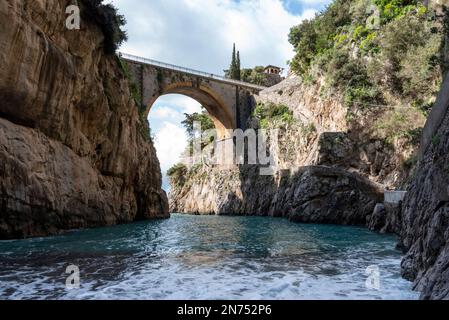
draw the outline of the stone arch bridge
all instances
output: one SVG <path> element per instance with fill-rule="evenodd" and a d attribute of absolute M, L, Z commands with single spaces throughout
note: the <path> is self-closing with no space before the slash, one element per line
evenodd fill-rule
<path fill-rule="evenodd" d="M 154 102 L 161 96 L 167 94 L 181 94 L 192 98 L 199 102 L 208 112 L 215 124 L 219 139 L 227 139 L 227 130 L 239 128 L 246 129 L 246 122 L 255 103 L 254 95 L 258 94 L 264 87 L 229 79 L 213 74 L 164 63 L 153 60 L 127 54 L 120 53 L 120 57 L 127 62 L 132 79 L 138 86 L 141 96 L 141 100 L 145 109 L 145 114 L 148 115 Z"/>

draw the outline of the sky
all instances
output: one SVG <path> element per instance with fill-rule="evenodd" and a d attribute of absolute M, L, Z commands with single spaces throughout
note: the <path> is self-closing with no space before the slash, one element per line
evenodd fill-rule
<path fill-rule="evenodd" d="M 288 62 L 293 56 L 293 48 L 288 42 L 289 29 L 303 20 L 311 18 L 328 4 L 331 0 L 146 0 L 107 0 L 113 3 L 126 18 L 127 22 L 126 28 L 129 38 L 119 51 L 220 75 L 229 66 L 234 42 L 241 54 L 242 66 L 250 68 L 260 65 L 275 65 L 286 68 Z M 170 167 L 179 162 L 181 154 L 186 147 L 187 135 L 181 124 L 185 113 L 200 112 L 201 106 L 196 101 L 184 96 L 176 95 L 167 95 L 159 98 L 152 107 L 149 117 L 150 125 L 162 171 L 164 176 L 163 187 L 167 191 L 169 187 L 165 173 Z"/>

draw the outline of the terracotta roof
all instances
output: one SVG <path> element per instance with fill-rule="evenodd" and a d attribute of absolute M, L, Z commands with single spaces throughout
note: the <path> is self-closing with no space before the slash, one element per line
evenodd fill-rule
<path fill-rule="evenodd" d="M 275 68 L 281 70 L 283 69 L 280 67 L 275 66 L 271 65 L 269 65 L 265 67 L 265 70 L 269 68 Z"/>

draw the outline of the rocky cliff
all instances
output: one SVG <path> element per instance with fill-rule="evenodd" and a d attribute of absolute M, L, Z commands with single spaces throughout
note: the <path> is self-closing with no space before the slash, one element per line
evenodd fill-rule
<path fill-rule="evenodd" d="M 382 201 L 383 195 L 381 187 L 360 176 L 340 169 L 321 166 L 314 166 L 302 167 L 290 172 L 279 172 L 273 176 L 260 176 L 258 166 L 244 166 L 231 170 L 222 171 L 217 169 L 212 170 L 206 167 L 199 168 L 181 185 L 175 186 L 170 194 L 170 207 L 173 212 L 181 212 L 195 214 L 250 215 L 284 217 L 296 222 L 344 224 L 351 225 L 364 225 L 371 214 L 377 202 Z"/>
<path fill-rule="evenodd" d="M 282 216 L 301 222 L 352 224 L 365 224 L 372 229 L 401 234 L 401 246 L 407 254 L 402 264 L 403 276 L 414 282 L 423 299 L 449 299 L 449 79 L 448 75 L 435 105 L 434 103 L 448 59 L 447 20 L 443 25 L 432 17 L 442 16 L 443 10 L 438 6 L 433 16 L 421 7 L 418 13 L 423 25 L 409 34 L 400 33 L 417 21 L 415 16 L 405 18 L 401 13 L 381 30 L 388 36 L 378 38 L 376 54 L 362 55 L 355 65 L 339 60 L 342 55 L 336 54 L 335 74 L 341 78 L 341 72 L 347 72 L 352 77 L 356 68 L 362 61 L 367 64 L 379 61 L 386 64 L 380 73 L 380 65 L 376 65 L 360 78 L 364 81 L 370 75 L 374 78 L 381 76 L 380 84 L 363 83 L 363 88 L 351 88 L 360 93 L 371 85 L 383 90 L 384 97 L 367 94 L 365 104 L 353 103 L 345 106 L 343 95 L 351 90 L 335 91 L 329 96 L 322 76 L 326 70 L 300 76 L 291 75 L 286 81 L 264 91 L 256 98 L 260 104 L 286 105 L 299 125 L 283 124 L 280 151 L 275 161 L 282 168 L 272 178 L 258 175 L 257 167 L 242 167 L 227 171 L 206 167 L 194 167 L 185 171 L 184 179 L 172 181 L 173 190 L 170 195 L 170 209 L 179 212 L 215 214 L 248 214 Z M 404 59 L 401 74 L 408 74 L 400 90 L 386 91 L 394 85 L 386 79 L 394 75 L 394 70 L 388 70 L 391 65 L 383 55 L 382 50 L 397 54 L 397 44 L 409 44 L 402 37 L 416 36 L 417 31 L 427 29 L 431 33 L 422 35 L 424 48 L 429 44 L 429 35 L 437 36 L 436 47 L 428 48 L 431 53 L 431 60 L 413 64 L 408 58 L 415 54 L 420 59 L 425 57 L 419 45 L 413 45 L 391 61 Z M 409 189 L 403 204 L 390 203 L 380 204 L 382 189 Z M 341 28 L 342 36 L 334 48 L 338 48 L 346 40 L 351 56 L 356 55 L 364 50 L 352 51 L 357 43 L 354 30 Z M 424 75 L 429 78 L 425 81 L 410 81 L 410 75 Z M 420 84 L 432 84 L 422 89 L 422 101 L 416 97 Z M 406 69 L 416 68 L 429 68 L 426 74 Z M 261 119 L 275 127 L 280 125 L 271 119 Z M 427 112 L 432 109 L 422 136 L 422 128 L 426 122 Z M 406 94 L 404 88 L 413 83 L 410 93 Z M 262 122 L 257 120 L 249 126 L 256 127 Z M 298 50 L 298 58 L 308 57 Z M 428 61 L 440 61 L 439 67 Z M 345 5 L 348 1 L 334 1 Z M 319 74 L 311 81 L 309 76 Z M 444 1 L 431 1 L 433 5 Z M 353 85 L 353 78 L 346 89 Z M 369 33 L 364 41 L 370 40 Z M 358 4 L 367 1 L 354 1 Z"/>
<path fill-rule="evenodd" d="M 68 30 L 65 26 L 66 8 L 72 1 L 57 0 L 33 1 L 8 0 L 0 2 L 0 117 L 0 238 L 14 238 L 54 234 L 61 230 L 109 225 L 150 218 L 168 217 L 167 195 L 161 190 L 161 177 L 159 165 L 154 148 L 146 133 L 147 123 L 141 120 L 138 108 L 130 93 L 129 84 L 116 56 L 104 54 L 104 36 L 102 30 L 95 22 L 83 17 L 80 30 Z"/>
<path fill-rule="evenodd" d="M 446 27 L 440 8 L 426 7 L 419 1 L 390 3 L 376 2 L 381 18 L 375 29 L 367 25 L 373 3 L 365 0 L 335 0 L 320 14 L 310 21 L 306 21 L 291 29 L 289 40 L 297 53 L 290 63 L 291 73 L 286 80 L 261 92 L 255 99 L 258 103 L 247 126 L 251 128 L 280 129 L 279 152 L 273 156 L 278 170 L 277 176 L 292 175 L 303 167 L 317 166 L 333 175 L 337 169 L 341 174 L 337 180 L 343 179 L 347 173 L 365 178 L 387 190 L 403 190 L 409 185 L 417 160 L 419 141 L 427 114 L 433 103 L 442 80 L 442 72 L 444 68 L 444 34 Z M 205 168 L 188 172 L 182 184 L 174 183 L 170 201 L 173 210 L 180 209 L 189 212 L 220 213 L 220 207 L 190 202 L 187 190 L 200 191 L 205 198 L 219 197 L 213 202 L 222 204 L 226 199 L 240 193 L 241 174 L 246 175 L 247 168 L 236 169 L 216 187 L 226 186 L 228 191 L 215 190 L 202 180 L 203 175 L 223 176 L 213 168 Z M 383 214 L 383 210 L 378 210 L 376 219 L 367 223 L 376 229 L 397 231 L 400 220 L 395 207 L 393 216 Z M 271 189 L 273 184 L 254 175 L 253 192 L 260 188 Z M 251 214 L 268 209 L 260 204 L 262 209 L 242 210 L 236 206 L 232 207 L 236 212 Z M 296 189 L 298 181 L 291 179 L 289 188 Z M 347 187 L 357 193 L 357 184 L 350 183 Z M 251 198 L 250 194 L 243 194 L 244 198 Z M 266 201 L 272 201 L 268 195 Z"/>
<path fill-rule="evenodd" d="M 170 195 L 170 211 L 200 214 L 220 214 L 265 215 L 287 217 L 294 221 L 307 222 L 364 225 L 376 223 L 371 222 L 371 216 L 377 203 L 383 202 L 383 191 L 387 188 L 396 188 L 406 183 L 408 172 L 412 169 L 403 164 L 417 151 L 417 145 L 413 145 L 409 139 L 401 137 L 389 144 L 373 130 L 374 122 L 369 120 L 372 114 L 357 117 L 356 121 L 348 119 L 348 110 L 339 100 L 323 96 L 323 84 L 319 81 L 312 85 L 304 83 L 302 78 L 293 74 L 283 82 L 265 90 L 255 97 L 258 104 L 268 109 L 281 105 L 286 106 L 293 117 L 287 123 L 274 118 L 262 119 L 253 116 L 249 121 L 249 127 L 258 128 L 267 119 L 267 129 L 279 128 L 279 149 L 274 158 L 278 170 L 273 177 L 259 176 L 259 166 L 245 166 L 235 167 L 231 170 L 222 170 L 216 167 L 196 166 L 187 171 L 182 180 L 172 181 L 172 189 Z M 424 117 L 417 113 L 419 121 L 410 124 L 414 128 L 424 124 Z M 377 110 L 377 116 L 381 119 L 387 115 L 389 110 Z"/>
<path fill-rule="evenodd" d="M 449 152 L 449 76 L 447 76 L 439 98 L 429 118 L 427 126 L 432 133 L 432 139 L 428 145 L 423 143 L 422 148 L 422 155 L 414 178 L 404 203 L 402 215 L 402 246 L 408 252 L 402 264 L 402 272 L 405 278 L 414 281 L 417 289 L 422 292 L 422 299 L 449 299 Z"/>
<path fill-rule="evenodd" d="M 293 113 L 296 119 L 305 126 L 311 126 L 315 131 L 308 136 L 304 134 L 304 130 L 291 130 L 281 142 L 283 146 L 295 145 L 294 151 L 281 150 L 279 162 L 283 166 L 323 165 L 342 168 L 352 172 L 356 172 L 375 182 L 382 184 L 386 189 L 395 189 L 404 187 L 408 182 L 408 175 L 415 162 L 418 145 L 420 131 L 426 120 L 425 116 L 417 110 L 397 110 L 393 105 L 366 111 L 359 110 L 358 114 L 353 114 L 344 104 L 341 97 L 326 95 L 325 80 L 321 78 L 311 85 L 307 83 L 299 76 L 291 74 L 285 81 L 261 92 L 257 99 L 258 103 L 272 103 L 286 105 Z M 293 157 L 287 153 L 294 153 Z"/>

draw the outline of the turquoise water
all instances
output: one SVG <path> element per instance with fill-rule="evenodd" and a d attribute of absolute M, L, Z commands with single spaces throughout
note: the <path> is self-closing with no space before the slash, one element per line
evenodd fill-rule
<path fill-rule="evenodd" d="M 401 254 L 395 250 L 396 237 L 373 233 L 361 228 L 335 226 L 294 224 L 283 219 L 250 217 L 229 217 L 173 215 L 170 220 L 152 221 L 114 227 L 71 232 L 62 236 L 14 241 L 0 241 L 0 299 L 415 299 L 419 296 L 411 290 L 411 284 L 400 277 L 400 267 Z M 66 268 L 70 265 L 77 265 L 80 271 L 80 288 L 70 290 L 66 288 Z M 380 272 L 379 288 L 366 287 L 367 267 L 375 265 Z"/>

